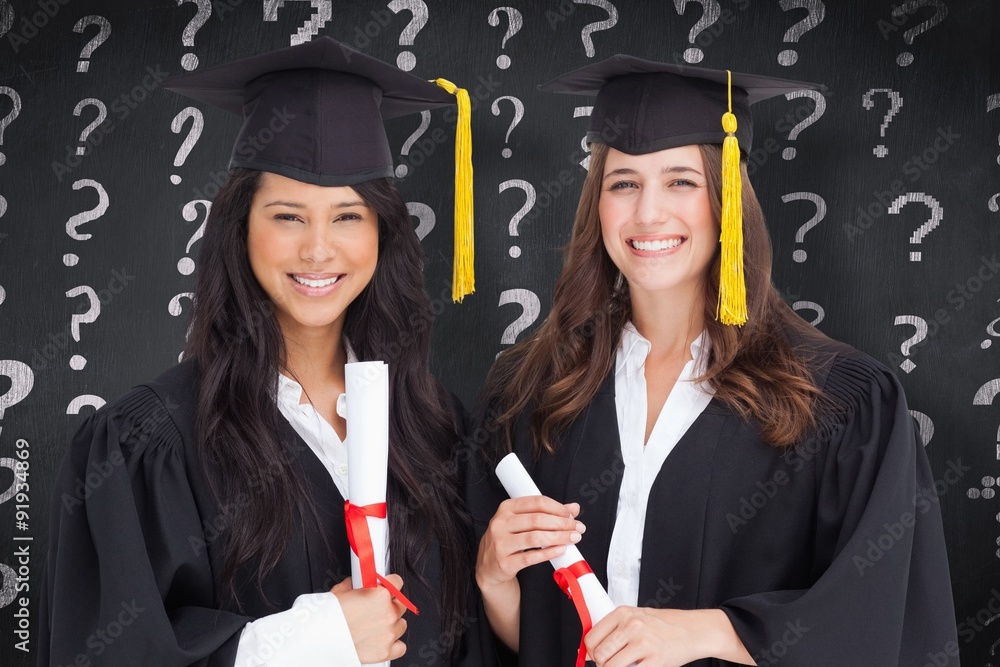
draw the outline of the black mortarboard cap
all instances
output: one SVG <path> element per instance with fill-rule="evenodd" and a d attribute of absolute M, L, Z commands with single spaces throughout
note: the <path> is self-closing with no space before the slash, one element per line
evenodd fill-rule
<path fill-rule="evenodd" d="M 727 71 L 651 61 L 620 54 L 560 76 L 540 86 L 543 91 L 597 96 L 590 118 L 588 142 L 600 142 L 628 154 L 643 154 L 690 144 L 722 144 L 727 135 L 719 120 L 729 107 Z M 749 105 L 768 98 L 804 89 L 825 91 L 825 87 L 818 84 L 732 72 L 732 111 L 737 121 L 736 137 L 743 152 L 748 154 L 752 145 L 752 120 Z"/>
<path fill-rule="evenodd" d="M 165 88 L 245 117 L 229 165 L 267 171 L 312 184 L 327 186 L 344 186 L 393 175 L 393 154 L 387 141 L 383 120 L 455 103 L 455 96 L 433 83 L 342 44 L 329 36 L 169 79 Z"/>

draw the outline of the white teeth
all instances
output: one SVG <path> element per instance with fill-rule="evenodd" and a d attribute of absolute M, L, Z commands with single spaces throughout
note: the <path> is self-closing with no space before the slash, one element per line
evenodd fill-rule
<path fill-rule="evenodd" d="M 340 278 L 340 276 L 322 280 L 314 280 L 308 279 L 292 274 L 293 280 L 305 286 L 316 288 L 325 287 L 336 283 Z"/>
<path fill-rule="evenodd" d="M 684 238 L 675 238 L 668 240 L 640 241 L 632 240 L 631 245 L 638 250 L 647 251 L 656 251 L 674 248 L 678 246 L 683 242 Z"/>

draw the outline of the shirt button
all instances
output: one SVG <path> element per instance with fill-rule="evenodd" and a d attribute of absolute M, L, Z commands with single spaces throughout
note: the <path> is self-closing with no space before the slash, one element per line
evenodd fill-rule
<path fill-rule="evenodd" d="M 337 470 L 338 474 L 343 475 L 347 475 L 348 471 L 348 465 L 345 463 L 341 463 L 337 465 Z"/>
<path fill-rule="evenodd" d="M 615 564 L 615 573 L 618 575 L 623 575 L 625 570 L 624 564 L 620 561 Z"/>
<path fill-rule="evenodd" d="M 629 501 L 632 506 L 636 506 L 638 505 L 638 501 L 637 494 L 632 493 L 629 497 Z"/>

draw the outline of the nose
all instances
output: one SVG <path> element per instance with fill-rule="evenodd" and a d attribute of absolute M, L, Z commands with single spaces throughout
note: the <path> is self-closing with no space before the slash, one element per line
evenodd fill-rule
<path fill-rule="evenodd" d="M 636 201 L 635 219 L 638 224 L 648 225 L 665 222 L 669 217 L 669 212 L 666 205 L 665 197 L 653 188 L 644 188 Z"/>
<path fill-rule="evenodd" d="M 330 229 L 330 225 L 325 223 L 309 224 L 302 235 L 300 249 L 300 257 L 305 261 L 317 264 L 321 264 L 334 258 L 337 253 Z"/>

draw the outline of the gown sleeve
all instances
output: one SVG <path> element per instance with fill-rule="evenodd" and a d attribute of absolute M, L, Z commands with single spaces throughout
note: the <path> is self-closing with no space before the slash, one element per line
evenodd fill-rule
<path fill-rule="evenodd" d="M 55 480 L 38 665 L 134 665 L 232 667 L 242 627 L 253 619 L 216 608 L 215 585 L 206 548 L 214 533 L 204 529 L 185 464 L 182 438 L 167 409 L 151 389 L 140 387 L 91 416 L 75 435 Z"/>
<path fill-rule="evenodd" d="M 822 421 L 816 442 L 827 442 L 815 457 L 816 492 L 815 505 L 814 583 L 806 589 L 772 591 L 731 599 L 720 605 L 758 665 L 919 665 L 958 666 L 958 646 L 949 572 L 938 495 L 947 491 L 948 472 L 935 483 L 926 454 L 920 444 L 899 383 L 887 369 L 862 354 L 841 355 L 832 365 L 823 390 L 841 405 L 835 416 Z"/>

